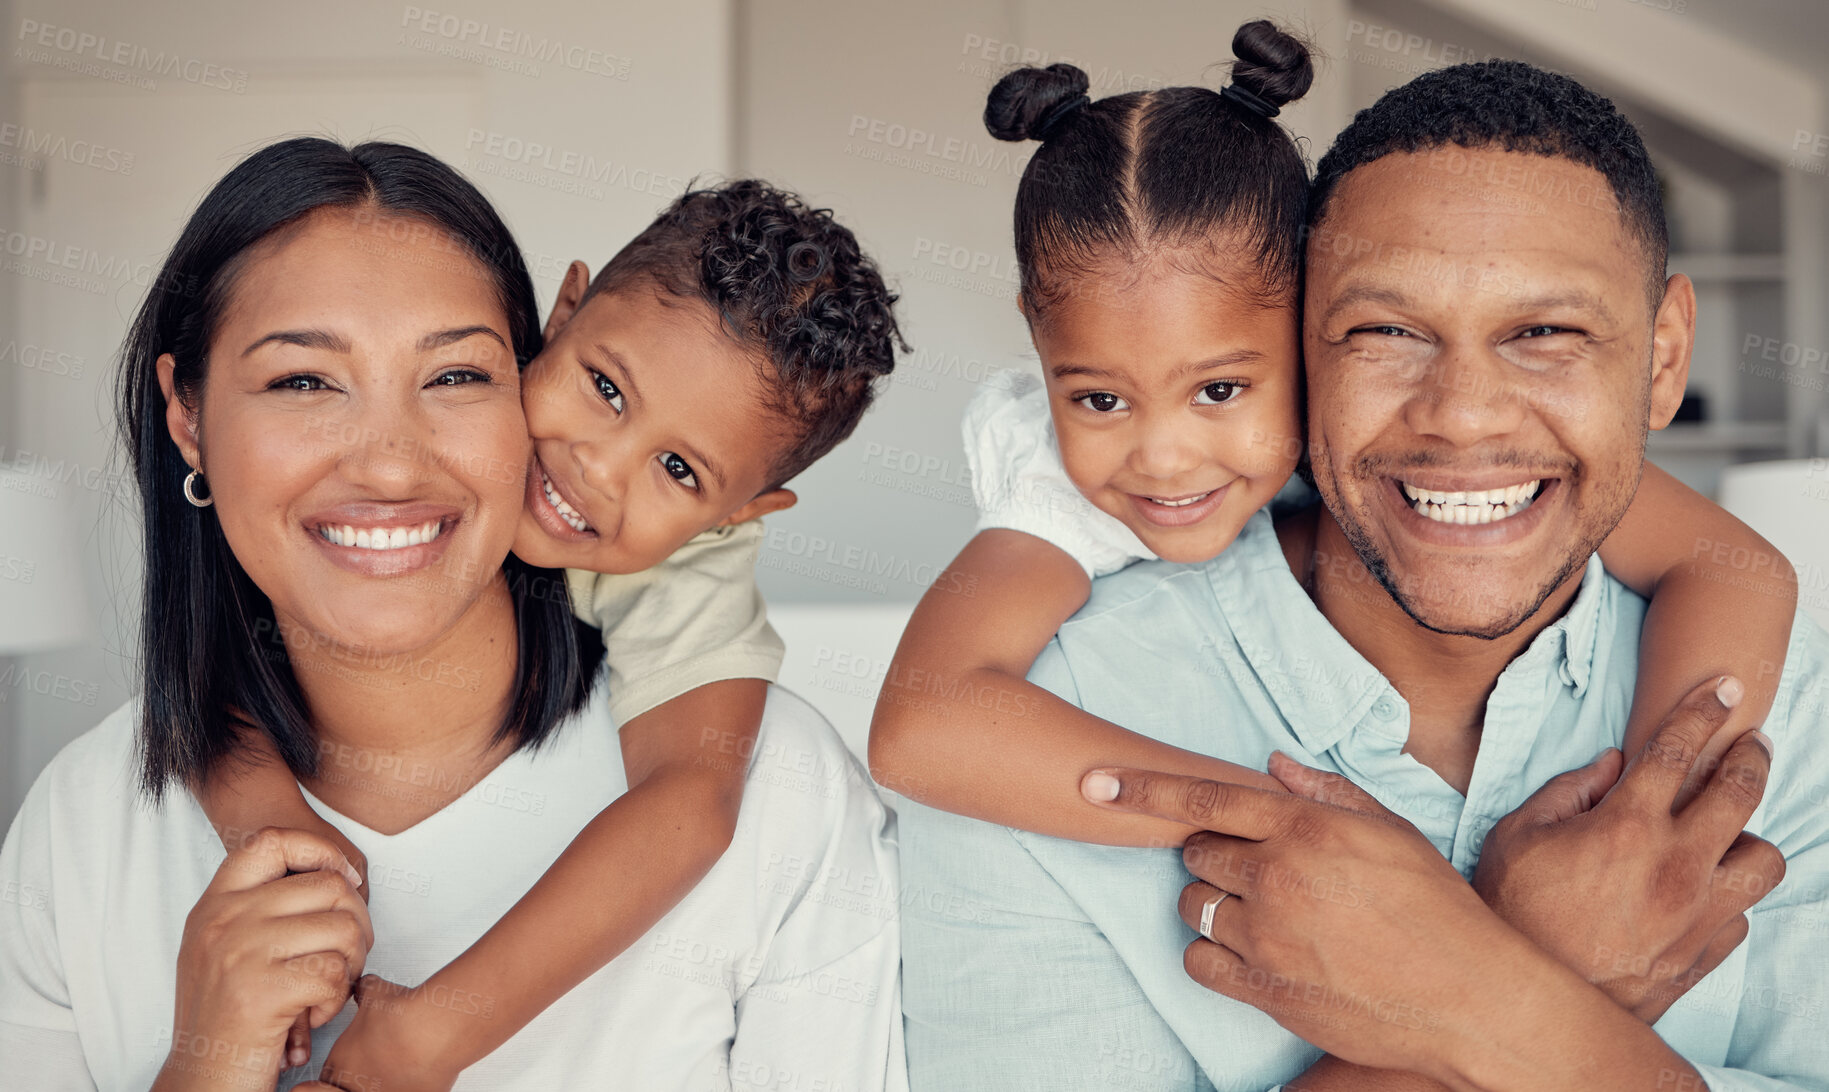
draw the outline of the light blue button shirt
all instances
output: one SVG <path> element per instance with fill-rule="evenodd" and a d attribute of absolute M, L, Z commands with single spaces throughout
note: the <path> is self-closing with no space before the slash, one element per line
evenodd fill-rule
<path fill-rule="evenodd" d="M 1402 750 L 1410 723 L 1406 701 L 1320 614 L 1288 569 L 1268 514 L 1259 512 L 1223 556 L 1199 567 L 1146 562 L 1095 582 L 1090 600 L 1039 658 L 1029 678 L 1082 708 L 1164 742 L 1262 769 L 1272 749 L 1348 777 L 1416 825 L 1464 875 L 1471 876 L 1486 832 L 1544 782 L 1621 742 L 1633 688 L 1645 603 L 1590 562 L 1574 601 L 1502 673 L 1488 702 L 1483 734 L 1466 798 Z M 1212 1089 L 1263 1092 L 1296 1077 L 1320 1054 L 1256 1009 L 1203 988 L 1184 973 L 1181 953 L 1195 935 L 1176 916 L 1176 895 L 1189 879 L 1177 851 L 1092 846 L 961 818 L 903 801 L 902 818 L 904 1001 L 912 1088 L 926 1090 Z M 1789 863 L 1785 881 L 1752 911 L 1748 941 L 1662 1017 L 1656 1030 L 1703 1073 L 1711 1089 L 1829 1089 L 1829 635 L 1800 615 L 1767 731 L 1777 749 L 1766 794 L 1748 828 L 1776 844 Z"/>

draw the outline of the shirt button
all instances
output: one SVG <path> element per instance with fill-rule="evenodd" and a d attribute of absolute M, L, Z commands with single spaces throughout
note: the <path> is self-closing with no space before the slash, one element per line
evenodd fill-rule
<path fill-rule="evenodd" d="M 1397 710 L 1395 703 L 1388 698 L 1380 697 L 1371 709 L 1378 719 L 1389 721 L 1396 716 Z"/>

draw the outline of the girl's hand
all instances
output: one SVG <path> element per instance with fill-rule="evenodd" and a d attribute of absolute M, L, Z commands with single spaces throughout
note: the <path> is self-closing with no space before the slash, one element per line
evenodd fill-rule
<path fill-rule="evenodd" d="M 313 1028 L 322 1026 L 343 1007 L 374 939 L 366 905 L 357 893 L 354 871 L 331 842 L 299 830 L 266 829 L 229 854 L 187 919 L 179 953 L 172 1049 L 154 1089 L 272 1089 L 282 1069 L 305 1061 L 287 1053 L 288 1031 L 302 1013 Z"/>
<path fill-rule="evenodd" d="M 392 983 L 371 974 L 362 977 L 355 990 L 358 1012 L 333 1045 L 320 1079 L 350 1092 L 448 1092 L 460 1071 L 442 1061 L 441 1042 L 424 991 Z"/>

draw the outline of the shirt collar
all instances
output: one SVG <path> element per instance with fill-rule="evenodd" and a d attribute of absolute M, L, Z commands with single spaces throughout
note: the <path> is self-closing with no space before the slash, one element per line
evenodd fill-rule
<path fill-rule="evenodd" d="M 1268 511 L 1261 510 L 1250 519 L 1234 544 L 1206 566 L 1209 583 L 1243 656 L 1305 749 L 1315 755 L 1330 749 L 1360 723 L 1377 702 L 1400 700 L 1388 681 L 1324 617 L 1291 572 Z M 1586 693 L 1607 580 L 1599 558 L 1591 555 L 1574 598 L 1562 616 L 1537 635 L 1518 659 L 1553 657 L 1559 677 L 1579 697 Z"/>

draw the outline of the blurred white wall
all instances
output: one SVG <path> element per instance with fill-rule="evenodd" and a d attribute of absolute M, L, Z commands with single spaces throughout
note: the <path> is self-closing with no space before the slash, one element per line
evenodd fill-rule
<path fill-rule="evenodd" d="M 854 228 L 899 289 L 911 352 L 854 438 L 796 482 L 801 505 L 772 519 L 760 577 L 793 643 L 784 676 L 829 712 L 856 744 L 899 618 L 968 536 L 973 510 L 958 429 L 960 408 L 992 370 L 1036 366 L 1015 302 L 1009 212 L 1030 147 L 991 140 L 980 121 L 987 89 L 1015 64 L 1072 60 L 1092 76 L 1094 94 L 1184 83 L 1220 86 L 1234 28 L 1266 14 L 1305 30 L 1325 54 L 1315 90 L 1283 116 L 1317 158 L 1354 111 L 1388 87 L 1441 64 L 1495 54 L 1538 60 L 1595 83 L 1671 140 L 1691 140 L 1691 159 L 1673 164 L 1674 202 L 1706 246 L 1770 246 L 1728 200 L 1753 171 L 1794 216 L 1782 321 L 1756 307 L 1705 339 L 1720 368 L 1746 372 L 1745 337 L 1758 333 L 1795 357 L 1829 347 L 1823 268 L 1829 257 L 1824 83 L 1817 73 L 1829 36 L 1821 0 L 1586 0 L 935 0 L 915 5 L 874 0 L 603 0 L 435 0 L 422 4 L 329 0 L 306 5 L 265 0 L 0 0 L 0 274 L 0 400 L 0 463 L 32 472 L 82 508 L 94 611 L 86 648 L 0 661 L 0 820 L 52 753 L 126 697 L 137 582 L 131 524 L 120 504 L 107 383 L 118 342 L 147 279 L 197 199 L 238 157 L 272 138 L 303 132 L 408 140 L 448 159 L 490 193 L 525 247 L 545 304 L 570 257 L 600 263 L 694 175 L 756 174 L 800 190 Z M 1821 394 L 1801 365 L 1737 391 L 1769 412 Z M 1368 27 L 1401 28 L 1395 45 Z M 851 604 L 855 626 L 830 621 Z M 1741 81 L 1729 64 L 1761 71 Z M 1730 446 L 1710 458 L 1748 458 Z"/>
<path fill-rule="evenodd" d="M 114 354 L 149 279 L 197 200 L 237 159 L 273 139 L 300 134 L 399 140 L 425 148 L 460 168 L 493 199 L 527 252 L 544 307 L 571 257 L 600 264 L 696 174 L 729 170 L 732 126 L 732 24 L 726 0 L 580 4 L 562 0 L 428 2 L 169 0 L 12 0 L 0 64 L 0 273 L 0 463 L 23 470 L 71 501 L 88 529 L 87 568 L 94 593 L 89 642 L 83 648 L 0 660 L 0 816 L 9 817 L 44 761 L 126 698 L 137 613 L 136 546 L 108 397 Z"/>

